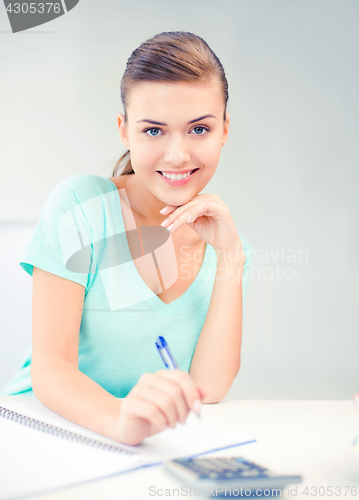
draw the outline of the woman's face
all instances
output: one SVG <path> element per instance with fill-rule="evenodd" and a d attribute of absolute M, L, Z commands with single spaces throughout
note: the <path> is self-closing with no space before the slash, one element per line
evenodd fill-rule
<path fill-rule="evenodd" d="M 205 84 L 176 82 L 172 83 L 162 82 L 142 82 L 135 85 L 130 94 L 127 109 L 128 121 L 125 125 L 123 113 L 118 116 L 121 139 L 125 146 L 130 150 L 132 167 L 136 175 L 136 182 L 140 182 L 159 200 L 165 203 L 178 206 L 186 203 L 200 192 L 207 184 L 215 173 L 219 161 L 221 149 L 227 140 L 230 114 L 226 113 L 226 121 L 223 120 L 224 109 L 223 98 L 217 81 Z M 174 180 L 168 179 L 162 174 L 175 175 L 194 171 L 186 180 Z"/>

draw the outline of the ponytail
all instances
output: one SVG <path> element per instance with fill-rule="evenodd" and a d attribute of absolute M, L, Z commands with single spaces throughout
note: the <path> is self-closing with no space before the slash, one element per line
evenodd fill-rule
<path fill-rule="evenodd" d="M 134 171 L 132 167 L 130 155 L 130 151 L 128 149 L 119 159 L 116 164 L 114 168 L 112 176 L 114 177 L 118 175 L 118 171 L 123 160 L 127 157 L 127 162 L 120 175 L 120 176 L 129 175 L 134 173 Z"/>

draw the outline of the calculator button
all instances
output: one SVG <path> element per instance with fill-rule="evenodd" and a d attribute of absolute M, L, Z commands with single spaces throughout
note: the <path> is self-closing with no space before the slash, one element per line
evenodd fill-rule
<path fill-rule="evenodd" d="M 246 464 L 244 463 L 239 463 L 230 459 L 229 460 L 227 459 L 228 460 L 223 460 L 223 462 L 222 462 L 225 467 L 232 470 L 236 470 L 241 469 L 244 467 L 246 467 Z"/>
<path fill-rule="evenodd" d="M 198 467 L 202 470 L 209 470 L 219 472 L 223 470 L 223 467 L 220 466 L 216 464 L 208 464 L 210 465 L 205 465 Z"/>
<path fill-rule="evenodd" d="M 219 457 L 217 458 L 198 458 L 189 460 L 187 459 L 181 459 L 175 460 L 179 463 L 182 463 L 189 469 L 196 473 L 202 478 L 219 478 L 223 479 L 228 478 L 237 478 L 246 477 L 250 478 L 267 477 L 271 477 L 272 475 L 268 469 L 262 467 L 241 457 Z"/>
<path fill-rule="evenodd" d="M 244 471 L 242 472 L 242 476 L 249 477 L 254 477 L 260 475 L 260 473 L 259 471 L 255 469 L 251 469 L 251 470 Z"/>
<path fill-rule="evenodd" d="M 241 471 L 248 470 L 250 467 L 244 464 L 237 464 L 237 465 L 230 467 L 227 468 L 231 470 L 234 471 Z"/>
<path fill-rule="evenodd" d="M 232 470 L 237 470 L 243 468 L 243 464 L 235 463 L 232 461 L 223 461 L 221 465 L 227 469 Z"/>

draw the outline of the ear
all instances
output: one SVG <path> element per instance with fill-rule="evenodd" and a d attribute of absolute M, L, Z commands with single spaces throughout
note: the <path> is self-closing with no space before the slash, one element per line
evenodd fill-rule
<path fill-rule="evenodd" d="M 127 127 L 125 123 L 125 119 L 124 115 L 120 113 L 117 118 L 118 122 L 119 129 L 120 135 L 121 140 L 126 147 L 126 148 L 130 150 L 130 145 L 127 132 Z"/>
<path fill-rule="evenodd" d="M 223 135 L 221 143 L 222 143 L 222 147 L 226 142 L 228 138 L 229 132 L 229 125 L 230 115 L 227 111 L 226 115 L 226 119 L 224 123 L 224 128 Z"/>

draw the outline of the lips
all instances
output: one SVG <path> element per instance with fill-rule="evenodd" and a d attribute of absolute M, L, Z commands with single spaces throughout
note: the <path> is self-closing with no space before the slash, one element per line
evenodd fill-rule
<path fill-rule="evenodd" d="M 161 171 L 157 171 L 157 172 L 166 183 L 172 186 L 181 186 L 189 182 L 196 173 L 198 169 L 198 168 L 188 172 L 192 172 L 191 174 L 184 178 L 180 179 L 170 179 L 164 176 Z M 184 173 L 186 172 L 182 172 L 180 173 Z"/>
<path fill-rule="evenodd" d="M 180 174 L 183 175 L 191 172 L 192 173 L 196 170 L 198 170 L 198 168 L 195 169 L 182 171 L 181 172 L 173 171 L 158 171 L 162 176 L 164 172 L 165 173 L 169 175 L 173 175 L 172 174 L 176 175 Z"/>

